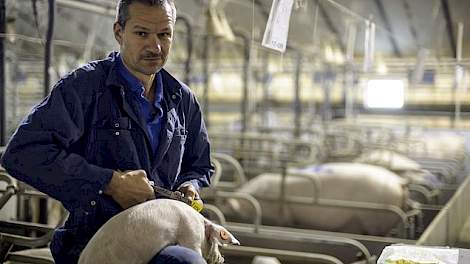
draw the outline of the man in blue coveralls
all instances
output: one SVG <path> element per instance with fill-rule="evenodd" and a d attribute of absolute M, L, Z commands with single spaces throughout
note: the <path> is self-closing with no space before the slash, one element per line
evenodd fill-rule
<path fill-rule="evenodd" d="M 12 137 L 2 158 L 1 164 L 11 175 L 60 201 L 70 213 L 66 223 L 55 231 L 50 247 L 56 263 L 76 263 L 80 253 L 93 235 L 107 220 L 124 209 L 156 197 L 149 181 L 168 189 L 178 190 L 191 199 L 199 199 L 198 192 L 200 188 L 208 186 L 213 169 L 210 162 L 210 148 L 206 129 L 199 105 L 194 95 L 186 85 L 178 81 L 162 68 L 167 60 L 172 43 L 176 16 L 176 10 L 173 0 L 120 0 L 117 9 L 117 18 L 114 24 L 114 35 L 120 46 L 120 52 L 114 52 L 106 59 L 92 62 L 70 73 L 59 81 L 48 96 L 31 111 Z M 195 251 L 175 245 L 163 249 L 150 263 L 206 263 Z"/>

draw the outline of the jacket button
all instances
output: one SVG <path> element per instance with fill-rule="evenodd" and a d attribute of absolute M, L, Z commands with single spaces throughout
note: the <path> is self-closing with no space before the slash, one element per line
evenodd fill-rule
<path fill-rule="evenodd" d="M 94 201 L 92 201 L 90 202 L 91 206 L 95 206 L 96 204 L 96 202 Z"/>
<path fill-rule="evenodd" d="M 102 192 L 104 191 L 100 190 L 98 192 L 100 195 L 104 193 Z"/>
<path fill-rule="evenodd" d="M 120 132 L 118 131 L 114 133 L 116 134 L 114 135 L 119 136 L 120 134 Z"/>
<path fill-rule="evenodd" d="M 114 125 L 117 129 L 119 127 L 119 123 L 115 123 Z"/>
<path fill-rule="evenodd" d="M 172 99 L 176 99 L 176 95 L 173 94 L 172 97 Z"/>

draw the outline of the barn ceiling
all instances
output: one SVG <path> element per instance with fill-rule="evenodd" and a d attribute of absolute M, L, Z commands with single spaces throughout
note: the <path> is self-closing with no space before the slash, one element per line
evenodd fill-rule
<path fill-rule="evenodd" d="M 425 49 L 429 51 L 429 56 L 437 58 L 455 58 L 458 39 L 458 22 L 464 24 L 463 37 L 463 57 L 470 57 L 470 46 L 464 44 L 470 41 L 470 18 L 466 13 L 470 8 L 470 1 L 465 0 L 321 0 L 294 0 L 296 4 L 291 18 L 288 45 L 306 50 L 323 50 L 327 47 L 346 52 L 348 27 L 353 24 L 356 28 L 355 56 L 362 57 L 364 50 L 365 18 L 376 24 L 375 55 L 384 58 L 415 58 L 420 50 Z M 87 43 L 93 43 L 93 48 L 104 52 L 117 48 L 111 31 L 113 20 L 111 15 L 103 16 L 91 11 L 95 10 L 112 14 L 116 0 L 79 1 L 75 0 L 57 0 L 57 13 L 55 35 L 55 40 L 64 40 L 63 45 L 77 50 L 77 57 L 83 52 Z M 273 0 L 219 0 L 218 6 L 224 10 L 231 29 L 245 33 L 257 43 L 261 41 L 271 6 Z M 44 36 L 46 31 L 47 15 L 47 0 L 8 0 L 7 5 L 7 14 L 11 17 L 15 17 L 16 33 L 28 36 Z M 195 29 L 196 37 L 201 39 L 206 33 L 206 11 L 209 0 L 176 0 L 178 14 L 188 17 Z M 36 27 L 33 12 L 33 2 L 36 2 L 39 28 Z"/>

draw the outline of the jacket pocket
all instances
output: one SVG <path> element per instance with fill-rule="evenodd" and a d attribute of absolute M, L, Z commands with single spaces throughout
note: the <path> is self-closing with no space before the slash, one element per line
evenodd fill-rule
<path fill-rule="evenodd" d="M 168 163 L 169 168 L 168 172 L 170 172 L 170 178 L 173 182 L 177 182 L 177 176 L 180 174 L 182 161 L 184 155 L 185 149 L 185 144 L 187 136 L 184 130 L 177 129 L 175 131 L 167 153 L 169 164 Z"/>
<path fill-rule="evenodd" d="M 139 162 L 137 149 L 132 134 L 137 132 L 131 129 L 117 128 L 94 128 L 92 132 L 93 134 L 91 145 L 91 160 L 99 166 L 112 169 L 121 169 L 119 170 L 135 169 L 139 167 Z"/>

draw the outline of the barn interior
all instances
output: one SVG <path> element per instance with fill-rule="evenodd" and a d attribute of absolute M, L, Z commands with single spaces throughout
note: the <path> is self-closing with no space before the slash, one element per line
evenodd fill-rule
<path fill-rule="evenodd" d="M 214 170 L 210 186 L 200 190 L 204 208 L 200 214 L 224 227 L 240 241 L 240 245 L 230 245 L 219 248 L 227 263 L 258 264 L 348 263 L 352 264 L 387 263 L 384 257 L 402 252 L 397 244 L 407 249 L 430 250 L 423 259 L 413 259 L 414 263 L 470 263 L 470 189 L 469 168 L 470 129 L 470 32 L 469 0 L 174 0 L 177 11 L 171 53 L 163 68 L 189 87 L 201 109 L 210 142 L 210 156 Z M 113 32 L 118 0 L 0 0 L 0 157 L 7 151 L 9 141 L 34 107 L 44 102 L 59 81 L 69 73 L 91 61 L 102 60 L 120 49 Z M 55 263 L 49 248 L 55 230 L 63 225 L 70 212 L 43 190 L 16 179 L 16 173 L 0 167 L 0 261 L 7 263 Z M 453 260 L 443 260 L 450 254 L 454 254 Z M 448 251 L 436 254 L 437 248 Z"/>

